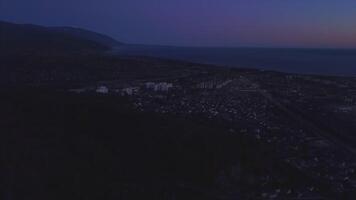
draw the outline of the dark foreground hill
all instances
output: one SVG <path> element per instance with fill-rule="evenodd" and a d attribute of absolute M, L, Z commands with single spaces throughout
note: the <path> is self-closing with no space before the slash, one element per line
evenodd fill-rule
<path fill-rule="evenodd" d="M 0 199 L 54 199 L 109 199 L 129 200 L 138 199 L 157 200 L 216 199 L 226 192 L 224 188 L 232 182 L 241 189 L 241 199 L 247 199 L 248 195 L 256 191 L 256 185 L 260 184 L 256 178 L 266 173 L 284 177 L 282 184 L 298 185 L 310 181 L 296 171 L 292 170 L 277 160 L 273 156 L 263 145 L 236 134 L 231 134 L 221 127 L 197 118 L 186 119 L 172 116 L 149 113 L 140 113 L 132 110 L 127 98 L 89 95 L 81 96 L 33 90 L 1 91 L 0 106 L 0 116 L 2 127 L 0 138 L 0 153 L 2 165 L 1 178 L 3 191 L 0 195 Z M 226 175 L 233 178 L 225 180 Z"/>
<path fill-rule="evenodd" d="M 67 28 L 52 28 L 27 24 L 16 24 L 5 22 L 0 22 L 0 50 L 1 54 L 37 54 L 80 53 L 95 52 L 109 50 L 114 45 L 120 44 L 112 39 L 106 36 L 81 29 Z"/>

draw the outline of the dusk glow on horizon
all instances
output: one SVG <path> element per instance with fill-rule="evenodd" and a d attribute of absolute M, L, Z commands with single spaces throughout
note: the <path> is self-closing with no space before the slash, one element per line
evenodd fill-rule
<path fill-rule="evenodd" d="M 187 46 L 216 46 L 227 47 L 246 46 L 269 47 L 301 47 L 356 48 L 356 0 L 343 0 L 339 1 L 331 0 L 232 0 L 75 0 L 26 0 L 2 0 L 0 4 L 0 20 L 18 23 L 27 23 L 50 26 L 74 26 L 88 29 L 109 35 L 120 41 L 127 43 Z"/>

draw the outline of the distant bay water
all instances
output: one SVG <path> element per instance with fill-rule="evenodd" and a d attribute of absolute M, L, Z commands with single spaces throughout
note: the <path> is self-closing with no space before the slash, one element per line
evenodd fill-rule
<path fill-rule="evenodd" d="M 149 46 L 148 45 L 123 45 L 114 50 L 115 54 L 131 56 L 148 56 L 166 58 L 200 63 L 211 64 L 240 68 L 251 68 L 303 74 L 336 75 L 339 76 L 356 76 L 356 49 L 305 49 L 261 48 L 214 48 L 192 47 Z"/>

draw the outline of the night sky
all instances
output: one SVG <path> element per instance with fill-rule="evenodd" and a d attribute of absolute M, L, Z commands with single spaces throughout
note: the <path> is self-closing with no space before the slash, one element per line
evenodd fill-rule
<path fill-rule="evenodd" d="M 60 26 L 73 26 L 85 28 L 107 34 L 122 42 L 131 43 L 189 46 L 260 46 L 283 47 L 356 47 L 356 0 L 0 0 L 0 19 L 18 23 L 32 23 L 41 25 Z"/>

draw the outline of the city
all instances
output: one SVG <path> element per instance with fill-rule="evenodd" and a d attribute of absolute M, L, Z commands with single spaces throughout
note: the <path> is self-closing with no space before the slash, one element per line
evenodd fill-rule
<path fill-rule="evenodd" d="M 356 180 L 355 139 L 352 131 L 356 129 L 355 117 L 356 113 L 356 78 L 346 78 L 324 77 L 258 71 L 242 71 L 231 69 L 232 70 L 210 73 L 203 73 L 181 78 L 168 79 L 157 82 L 145 80 L 132 82 L 124 85 L 107 83 L 92 89 L 79 89 L 70 91 L 79 93 L 86 92 L 95 92 L 101 95 L 114 95 L 127 96 L 138 111 L 145 112 L 153 112 L 163 114 L 173 114 L 185 118 L 199 118 L 222 123 L 225 129 L 232 134 L 241 134 L 259 141 L 272 148 L 276 154 L 276 158 L 289 167 L 300 171 L 316 183 L 308 185 L 288 186 L 282 182 L 283 177 L 276 173 L 274 177 L 267 173 L 254 181 L 259 184 L 261 192 L 255 198 L 259 195 L 265 198 L 289 198 L 324 199 L 318 195 L 318 191 L 325 190 L 339 195 L 354 196 L 356 189 Z M 222 186 L 227 186 L 232 183 L 221 182 Z"/>

